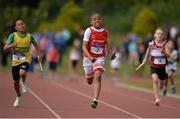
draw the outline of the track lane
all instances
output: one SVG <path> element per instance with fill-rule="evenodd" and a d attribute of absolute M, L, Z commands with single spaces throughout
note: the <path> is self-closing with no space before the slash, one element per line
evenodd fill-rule
<path fill-rule="evenodd" d="M 157 108 L 153 103 L 153 97 L 152 93 L 148 93 L 143 91 L 139 91 L 117 86 L 113 86 L 109 80 L 103 80 L 102 91 L 100 97 L 101 102 L 98 104 L 98 108 L 94 110 L 90 106 L 91 98 L 93 90 L 93 87 L 86 84 L 85 80 L 80 80 L 77 82 L 71 82 L 66 79 L 66 77 L 61 77 L 57 80 L 29 80 L 29 84 L 32 91 L 48 105 L 56 114 L 54 114 L 49 110 L 33 96 L 30 92 L 22 96 L 22 103 L 20 108 L 13 108 L 12 104 L 14 100 L 14 91 L 12 85 L 12 81 L 9 76 L 3 75 L 5 74 L 0 74 L 0 75 L 9 80 L 4 81 L 0 80 L 0 96 L 4 97 L 0 99 L 1 105 L 0 112 L 0 117 L 3 118 L 7 117 L 12 118 L 16 117 L 27 118 L 54 118 L 58 117 L 65 118 L 133 118 L 137 117 L 142 118 L 174 118 L 180 118 L 180 103 L 179 99 L 175 98 L 167 97 L 162 97 L 161 106 Z M 78 92 L 86 95 L 85 97 L 74 92 Z M 66 88 L 70 88 L 69 92 Z"/>

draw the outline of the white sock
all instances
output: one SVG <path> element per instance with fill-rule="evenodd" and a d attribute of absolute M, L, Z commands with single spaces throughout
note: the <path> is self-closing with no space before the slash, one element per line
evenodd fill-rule
<path fill-rule="evenodd" d="M 93 99 L 93 101 L 97 101 L 97 99 Z"/>

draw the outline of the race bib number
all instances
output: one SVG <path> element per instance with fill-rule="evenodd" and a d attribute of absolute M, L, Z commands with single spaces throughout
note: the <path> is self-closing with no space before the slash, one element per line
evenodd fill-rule
<path fill-rule="evenodd" d="M 14 53 L 13 56 L 13 60 L 16 61 L 21 61 L 26 59 L 26 58 L 25 54 L 18 53 Z"/>
<path fill-rule="evenodd" d="M 155 58 L 154 60 L 154 64 L 158 64 L 156 65 L 162 64 L 166 64 L 166 59 L 164 58 Z"/>
<path fill-rule="evenodd" d="M 101 45 L 93 45 L 91 48 L 90 52 L 96 54 L 102 54 L 103 52 L 103 46 Z"/>

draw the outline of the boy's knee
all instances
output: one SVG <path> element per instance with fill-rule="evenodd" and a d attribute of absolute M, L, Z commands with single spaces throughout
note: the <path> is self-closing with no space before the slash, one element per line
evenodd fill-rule
<path fill-rule="evenodd" d="M 27 73 L 25 70 L 22 69 L 21 68 L 19 73 L 21 77 L 25 77 Z"/>
<path fill-rule="evenodd" d="M 95 71 L 95 77 L 99 78 L 97 79 L 101 78 L 101 77 L 103 73 L 102 69 L 101 71 Z"/>
<path fill-rule="evenodd" d="M 158 80 L 158 78 L 154 78 L 153 81 L 153 83 L 158 83 L 159 78 Z"/>

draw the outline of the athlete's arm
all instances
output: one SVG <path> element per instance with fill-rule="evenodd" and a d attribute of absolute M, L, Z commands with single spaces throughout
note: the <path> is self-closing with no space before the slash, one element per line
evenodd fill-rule
<path fill-rule="evenodd" d="M 170 58 L 170 52 L 167 52 L 167 43 L 164 48 L 163 46 L 161 49 L 161 52 L 168 58 Z"/>
<path fill-rule="evenodd" d="M 87 48 L 88 46 L 88 41 L 83 41 L 82 49 L 83 49 L 84 54 L 94 62 L 95 60 L 95 58 L 91 56 Z"/>
<path fill-rule="evenodd" d="M 13 42 L 14 37 L 13 33 L 9 35 L 5 45 L 3 49 L 3 50 L 7 51 L 9 49 L 16 47 L 16 43 Z"/>
<path fill-rule="evenodd" d="M 87 48 L 88 48 L 88 44 L 90 39 L 90 35 L 91 33 L 90 28 L 87 28 L 85 31 L 83 41 L 83 45 L 82 46 L 83 52 L 87 57 L 91 59 L 91 60 L 93 63 L 96 59 L 90 55 L 90 54 Z"/>

